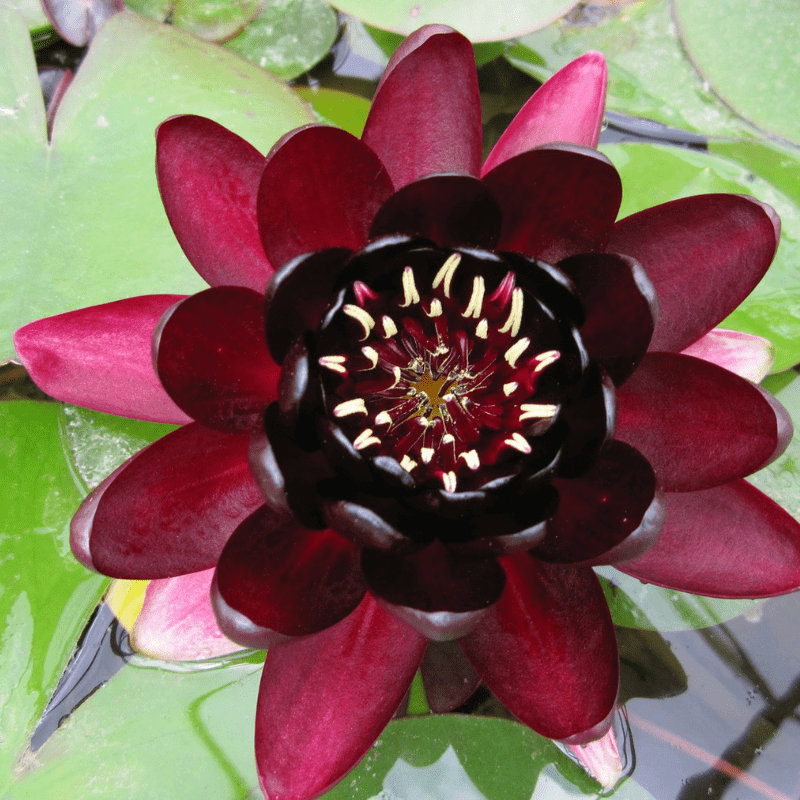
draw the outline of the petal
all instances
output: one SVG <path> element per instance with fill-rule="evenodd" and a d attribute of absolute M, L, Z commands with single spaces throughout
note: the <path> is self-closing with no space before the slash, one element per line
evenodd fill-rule
<path fill-rule="evenodd" d="M 151 581 L 147 587 L 143 606 L 131 632 L 131 643 L 136 651 L 158 659 L 172 661 L 195 661 L 226 655 L 241 649 L 239 645 L 226 638 L 218 626 L 211 606 L 209 592 L 214 569 L 203 571 L 166 579 Z"/>
<path fill-rule="evenodd" d="M 762 337 L 731 330 L 715 328 L 682 351 L 683 355 L 690 355 L 718 365 L 748 380 L 758 383 L 768 374 L 775 357 L 775 348 L 769 340 Z"/>
<path fill-rule="evenodd" d="M 382 609 L 368 594 L 357 609 L 342 622 L 316 635 L 274 647 L 267 655 L 256 713 L 256 758 L 262 789 L 268 800 L 305 800 L 318 796 L 335 783 L 359 761 L 389 721 L 401 702 L 422 660 L 426 642 L 422 636 Z"/>
<path fill-rule="evenodd" d="M 757 386 L 711 363 L 680 354 L 666 353 L 648 353 L 634 374 L 617 392 L 617 438 L 632 445 L 648 459 L 655 469 L 661 486 L 667 491 L 692 491 L 718 485 L 750 474 L 768 463 L 782 450 L 792 431 L 783 429 L 786 418 L 777 416 L 773 405 L 782 410 L 774 399 L 768 400 Z"/>
<path fill-rule="evenodd" d="M 733 598 L 767 597 L 787 593 L 800 587 L 800 524 L 772 500 L 743 479 L 703 491 L 666 494 L 667 520 L 658 543 L 642 557 L 618 566 L 620 570 L 641 580 L 674 589 L 710 596 Z"/>
<path fill-rule="evenodd" d="M 359 563 L 360 548 L 330 530 L 311 530 L 304 528 L 292 518 L 264 506 L 243 522 L 226 544 L 218 562 L 216 579 L 220 596 L 230 607 L 249 618 L 255 625 L 292 636 L 300 636 L 318 632 L 340 621 L 358 606 L 366 590 Z"/>
<path fill-rule="evenodd" d="M 633 448 L 621 442 L 611 441 L 604 449 L 597 464 L 587 473 L 574 480 L 555 479 L 553 483 L 560 495 L 558 510 L 548 522 L 546 539 L 531 552 L 536 558 L 557 563 L 585 562 L 592 565 L 636 558 L 655 544 L 664 521 L 664 504 L 657 492 L 655 475 L 648 461 Z"/>
<path fill-rule="evenodd" d="M 104 574 L 125 578 L 162 578 L 204 570 L 216 564 L 224 544 L 240 522 L 262 504 L 263 500 L 250 475 L 247 460 L 248 436 L 241 434 L 221 434 L 194 423 L 171 433 L 146 448 L 129 461 L 110 484 L 101 484 L 102 492 L 99 498 L 89 495 L 73 521 L 73 539 L 89 542 L 92 563 Z M 82 513 L 84 506 L 94 509 L 94 514 Z"/>
<path fill-rule="evenodd" d="M 156 165 L 159 187 L 166 212 L 176 237 L 188 259 L 203 278 L 211 285 L 237 285 L 263 291 L 272 269 L 261 244 L 256 215 L 256 198 L 266 158 L 242 138 L 209 119 L 192 115 L 171 117 L 159 126 L 156 133 L 157 153 Z"/>
<path fill-rule="evenodd" d="M 445 172 L 459 172 L 477 176 L 481 166 L 482 134 L 480 104 L 473 49 L 469 41 L 456 31 L 440 32 L 428 29 L 409 38 L 405 46 L 390 62 L 371 107 L 362 138 L 378 155 L 388 170 L 396 189 L 427 175 Z"/>
<path fill-rule="evenodd" d="M 558 266 L 574 283 L 581 299 L 586 319 L 580 330 L 581 337 L 590 356 L 601 364 L 618 386 L 634 371 L 647 349 L 655 326 L 658 304 L 655 291 L 641 266 L 632 258 L 612 254 L 592 253 L 573 256 L 560 262 Z"/>
<path fill-rule="evenodd" d="M 598 739 L 587 744 L 569 745 L 570 749 L 590 776 L 600 783 L 605 790 L 613 790 L 619 782 L 623 774 L 623 765 L 620 756 L 615 733 L 613 728 L 609 728 L 605 735 Z"/>
<path fill-rule="evenodd" d="M 601 588 L 591 568 L 544 564 L 524 554 L 502 559 L 507 575 L 507 587 L 501 599 L 480 622 L 475 631 L 460 641 L 465 653 L 499 701 L 525 724 L 544 736 L 555 739 L 571 738 L 576 745 L 581 734 L 587 732 L 587 740 L 601 736 L 607 728 L 597 731 L 596 726 L 601 723 L 610 725 L 610 714 L 615 705 L 619 682 L 619 664 L 613 625 Z"/>
<path fill-rule="evenodd" d="M 769 266 L 778 244 L 771 216 L 760 203 L 742 195 L 710 194 L 681 199 L 645 210 L 619 221 L 615 226 L 608 245 L 609 250 L 633 257 L 641 263 L 656 290 L 660 308 L 658 323 L 650 345 L 651 350 L 680 351 L 704 335 L 735 309 L 757 284 Z"/>
<path fill-rule="evenodd" d="M 428 646 L 421 667 L 426 698 L 433 713 L 448 713 L 464 703 L 477 689 L 481 681 L 480 676 L 466 657 L 460 646 L 455 642 L 431 642 Z"/>
<path fill-rule="evenodd" d="M 79 310 L 36 321 L 18 330 L 14 338 L 19 357 L 37 385 L 47 393 L 63 401 L 105 412 L 138 419 L 181 424 L 191 419 L 170 399 L 159 382 L 152 365 L 151 348 L 152 333 L 164 312 L 182 298 L 175 295 L 158 295 L 133 298 Z"/>
<path fill-rule="evenodd" d="M 165 389 L 177 404 L 192 417 L 206 425 L 224 430 L 257 429 L 261 427 L 264 410 L 277 395 L 277 384 L 280 371 L 268 352 L 264 331 L 264 298 L 258 292 L 242 287 L 215 287 L 185 299 L 165 314 L 153 338 L 153 347 L 158 375 Z"/>
<path fill-rule="evenodd" d="M 264 248 L 272 264 L 278 269 L 297 256 L 328 248 L 344 248 L 358 250 L 366 244 L 370 224 L 379 207 L 394 190 L 389 176 L 378 157 L 357 138 L 341 129 L 319 125 L 309 125 L 286 134 L 275 146 L 268 156 L 258 194 L 258 224 Z"/>
<path fill-rule="evenodd" d="M 399 234 L 430 239 L 442 247 L 472 246 L 492 250 L 498 241 L 501 225 L 500 208 L 489 190 L 477 179 L 467 175 L 433 175 L 418 180 L 403 187 L 390 197 L 377 213 L 370 231 L 370 238 L 374 239 L 386 235 Z"/>
<path fill-rule="evenodd" d="M 483 175 L 516 155 L 547 143 L 558 142 L 570 143 L 589 148 L 596 148 L 603 117 L 606 89 L 607 69 L 604 56 L 597 52 L 589 52 L 565 66 L 536 91 L 518 113 L 492 150 L 483 168 Z"/>
<path fill-rule="evenodd" d="M 528 151 L 503 162 L 482 178 L 500 205 L 503 216 L 503 227 L 498 249 L 516 251 L 550 263 L 556 263 L 562 259 L 581 252 L 605 250 L 621 199 L 621 184 L 619 176 L 610 161 L 598 152 L 571 145 L 555 145 Z"/>

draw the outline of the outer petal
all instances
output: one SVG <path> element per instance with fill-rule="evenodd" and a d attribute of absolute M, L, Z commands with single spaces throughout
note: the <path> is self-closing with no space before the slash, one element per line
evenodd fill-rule
<path fill-rule="evenodd" d="M 499 203 L 503 214 L 503 226 L 498 249 L 517 251 L 552 264 L 577 253 L 604 250 L 621 200 L 621 184 L 619 176 L 610 161 L 600 153 L 570 145 L 555 145 L 526 152 L 504 162 L 482 178 Z"/>
<path fill-rule="evenodd" d="M 538 89 L 518 113 L 489 155 L 483 169 L 484 174 L 503 162 L 525 151 L 549 142 L 564 142 L 592 148 L 597 146 L 604 111 L 607 71 L 604 55 L 597 52 L 590 52 L 573 61 L 558 72 Z"/>
<path fill-rule="evenodd" d="M 477 176 L 480 170 L 482 142 L 480 103 L 473 50 L 469 40 L 454 31 L 440 33 L 426 28 L 407 39 L 405 46 L 391 61 L 373 102 L 362 138 L 378 155 L 388 170 L 395 187 L 399 188 L 426 175 L 444 172 L 461 172 Z"/>
<path fill-rule="evenodd" d="M 355 137 L 341 129 L 319 125 L 309 125 L 286 134 L 269 153 L 258 193 L 258 224 L 265 251 L 276 270 L 297 256 L 324 249 L 341 247 L 357 250 L 366 244 L 370 224 L 379 207 L 391 194 L 393 187 L 388 174 L 375 153 Z"/>
<path fill-rule="evenodd" d="M 718 485 L 750 474 L 768 463 L 783 449 L 791 436 L 788 418 L 774 399 L 768 400 L 758 387 L 711 363 L 680 354 L 650 353 L 643 360 L 636 372 L 617 392 L 617 438 L 632 445 L 645 455 L 655 469 L 661 485 L 668 491 L 692 491 Z"/>
<path fill-rule="evenodd" d="M 680 351 L 704 335 L 735 309 L 756 285 L 769 267 L 777 246 L 777 238 L 771 215 L 759 202 L 744 196 L 717 194 L 684 198 L 648 209 L 623 219 L 616 224 L 608 245 L 609 250 L 631 256 L 640 262 L 656 289 L 660 306 L 658 323 L 650 345 L 651 350 Z"/>
<path fill-rule="evenodd" d="M 241 646 L 226 638 L 218 626 L 210 602 L 209 592 L 214 570 L 210 569 L 177 577 L 151 581 L 147 587 L 143 606 L 131 632 L 131 643 L 135 650 L 158 659 L 174 661 L 192 661 L 221 656 L 240 650 Z"/>
<path fill-rule="evenodd" d="M 326 631 L 304 639 L 276 646 L 267 654 L 256 713 L 256 757 L 262 789 L 268 800 L 306 800 L 317 797 L 338 780 L 358 762 L 389 721 L 403 698 L 422 660 L 425 648 L 425 638 L 382 609 L 368 594 L 357 609 L 346 619 Z"/>
<path fill-rule="evenodd" d="M 169 434 L 146 448 L 129 461 L 110 484 L 103 484 L 87 498 L 73 521 L 73 537 L 78 541 L 88 541 L 92 563 L 101 572 L 115 577 L 132 578 L 163 578 L 208 569 L 217 562 L 224 544 L 240 522 L 264 502 L 250 474 L 247 462 L 248 437 L 243 434 L 222 434 L 192 423 Z M 80 513 L 84 506 L 95 513 Z"/>
<path fill-rule="evenodd" d="M 767 375 L 774 361 L 775 349 L 770 341 L 762 337 L 731 330 L 715 328 L 685 349 L 681 353 L 714 363 L 748 380 L 758 383 Z"/>
<path fill-rule="evenodd" d="M 445 713 L 453 710 L 464 703 L 477 689 L 481 680 L 479 675 L 466 657 L 458 642 L 430 642 L 421 666 L 421 671 L 427 700 L 433 713 Z"/>
<path fill-rule="evenodd" d="M 619 682 L 619 664 L 615 637 L 609 611 L 597 579 L 590 568 L 544 564 L 524 554 L 502 559 L 507 575 L 507 588 L 499 602 L 483 618 L 473 633 L 461 640 L 464 651 L 493 693 L 521 721 L 541 734 L 554 739 L 571 739 L 576 745 L 582 733 L 587 732 L 587 740 L 603 735 L 610 724 L 610 714 L 615 704 Z M 603 722 L 603 730 L 596 729 Z"/>
<path fill-rule="evenodd" d="M 152 365 L 151 344 L 152 333 L 163 313 L 182 298 L 175 295 L 157 295 L 133 298 L 79 310 L 33 322 L 17 331 L 13 340 L 21 360 L 38 386 L 51 395 L 63 401 L 117 415 L 161 422 L 182 424 L 191 420 L 168 396 L 159 382 Z"/>
<path fill-rule="evenodd" d="M 642 557 L 618 566 L 620 570 L 642 580 L 678 590 L 718 597 L 765 597 L 787 593 L 800 587 L 800 524 L 772 500 L 743 479 L 710 490 L 666 495 L 667 520 L 658 543 Z"/>
<path fill-rule="evenodd" d="M 277 386 L 280 370 L 269 354 L 265 338 L 264 299 L 258 292 L 242 287 L 215 287 L 183 300 L 163 317 L 153 338 L 154 361 L 163 386 L 177 404 L 195 419 L 209 426 L 225 430 L 259 429 L 262 424 L 264 410 L 277 396 Z"/>
<path fill-rule="evenodd" d="M 156 132 L 158 184 L 167 215 L 180 245 L 199 274 L 212 285 L 231 285 L 246 286 L 263 292 L 272 269 L 263 251 L 256 218 L 256 200 L 265 158 L 245 140 L 210 119 L 192 115 L 171 117 L 160 125 Z"/>
<path fill-rule="evenodd" d="M 216 580 L 220 595 L 229 606 L 248 617 L 255 625 L 293 636 L 316 633 L 340 621 L 357 607 L 367 590 L 359 566 L 360 548 L 329 530 L 307 530 L 293 519 L 264 506 L 242 523 L 225 546 L 217 566 Z"/>

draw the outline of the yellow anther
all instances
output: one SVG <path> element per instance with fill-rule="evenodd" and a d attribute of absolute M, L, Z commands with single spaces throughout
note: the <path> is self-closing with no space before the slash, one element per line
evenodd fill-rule
<path fill-rule="evenodd" d="M 364 335 L 362 341 L 368 337 L 376 322 L 369 313 L 361 307 L 351 304 L 346 304 L 343 308 L 344 313 L 361 324 L 364 330 Z"/>
<path fill-rule="evenodd" d="M 436 290 L 443 281 L 444 283 L 443 289 L 445 297 L 450 298 L 450 292 L 452 279 L 461 260 L 461 255 L 458 253 L 453 253 L 444 263 L 435 276 L 433 281 L 432 288 Z"/>
<path fill-rule="evenodd" d="M 420 302 L 420 297 L 415 284 L 414 274 L 413 269 L 409 266 L 405 266 L 402 277 L 402 283 L 404 295 L 404 300 L 400 307 L 406 307 Z"/>
<path fill-rule="evenodd" d="M 360 413 L 367 414 L 367 409 L 363 398 L 355 398 L 338 404 L 333 410 L 334 416 L 339 417 L 343 417 Z"/>
<path fill-rule="evenodd" d="M 512 369 L 516 367 L 516 362 L 530 344 L 530 340 L 527 336 L 514 343 L 506 352 L 504 357 Z"/>
<path fill-rule="evenodd" d="M 472 318 L 477 319 L 480 317 L 485 290 L 485 282 L 483 276 L 474 276 L 472 291 L 467 307 L 461 315 L 465 318 Z"/>

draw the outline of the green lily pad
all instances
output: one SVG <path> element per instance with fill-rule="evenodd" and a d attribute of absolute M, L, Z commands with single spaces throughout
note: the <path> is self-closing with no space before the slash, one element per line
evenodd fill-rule
<path fill-rule="evenodd" d="M 308 70 L 325 57 L 336 39 L 338 28 L 338 20 L 335 11 L 323 0 L 272 0 L 264 9 L 240 34 L 224 45 L 286 81 L 296 77 Z"/>
<path fill-rule="evenodd" d="M 218 0 L 126 0 L 126 7 L 160 23 L 167 21 L 172 25 L 207 40 L 214 41 L 224 41 L 234 36 L 244 29 L 259 14 L 264 0 L 232 0 L 223 3 Z"/>
<path fill-rule="evenodd" d="M 338 126 L 356 136 L 360 137 L 363 131 L 370 108 L 369 101 L 360 96 L 337 90 L 321 88 L 311 88 L 301 87 L 296 90 L 301 97 L 309 102 L 321 121 Z"/>
<path fill-rule="evenodd" d="M 103 27 L 59 107 L 51 143 L 47 142 L 45 119 L 27 28 L 17 14 L 0 8 L 0 50 L 5 56 L 0 78 L 0 195 L 4 210 L 0 230 L 4 245 L 0 261 L 4 290 L 0 299 L 0 363 L 14 356 L 10 336 L 15 328 L 40 317 L 139 294 L 189 293 L 205 286 L 184 256 L 173 235 L 160 202 L 154 172 L 154 128 L 168 116 L 182 112 L 206 115 L 234 130 L 265 153 L 285 131 L 314 119 L 306 104 L 277 79 L 234 54 L 128 12 L 116 15 Z"/>
<path fill-rule="evenodd" d="M 336 0 L 335 7 L 360 19 L 372 26 L 407 35 L 423 25 L 434 23 L 451 25 L 473 41 L 489 41 L 511 39 L 542 27 L 565 14 L 577 4 L 577 0 L 539 0 L 535 4 L 524 0 L 511 0 L 500 5 L 491 5 L 481 0 L 419 0 L 413 4 L 402 0 L 383 0 L 379 3 L 369 0 Z"/>
<path fill-rule="evenodd" d="M 21 14 L 32 33 L 40 31 L 45 28 L 50 27 L 50 23 L 43 11 L 41 1 L 39 0 L 3 0 L 0 3 L 0 8 L 6 8 L 14 10 Z"/>
<path fill-rule="evenodd" d="M 619 215 L 623 217 L 647 207 L 682 197 L 710 192 L 728 192 L 752 195 L 774 207 L 782 219 L 782 236 L 779 248 L 770 270 L 747 299 L 720 326 L 765 337 L 775 344 L 776 356 L 773 371 L 780 372 L 800 362 L 800 206 L 800 165 L 793 161 L 794 173 L 785 175 L 786 189 L 793 188 L 792 195 L 759 176 L 751 168 L 715 154 L 681 148 L 643 144 L 606 145 L 601 148 L 611 159 L 621 174 L 623 187 L 623 202 Z M 741 145 L 744 151 L 750 145 Z"/>
<path fill-rule="evenodd" d="M 699 3 L 692 0 L 674 0 L 674 10 L 679 32 L 687 52 L 701 74 L 715 92 L 731 107 L 760 128 L 800 144 L 800 87 L 797 82 L 800 71 L 800 52 L 794 32 L 800 28 L 800 5 L 782 0 L 709 0 Z"/>

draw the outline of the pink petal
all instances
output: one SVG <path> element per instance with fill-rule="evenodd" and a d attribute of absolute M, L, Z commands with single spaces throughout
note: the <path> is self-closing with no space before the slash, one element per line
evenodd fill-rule
<path fill-rule="evenodd" d="M 788 417 L 774 398 L 768 398 L 758 387 L 711 363 L 680 354 L 666 353 L 648 353 L 634 374 L 617 392 L 617 438 L 632 445 L 650 461 L 665 491 L 692 491 L 719 485 L 750 474 L 767 464 L 781 452 L 792 436 Z"/>
<path fill-rule="evenodd" d="M 623 768 L 613 727 L 609 729 L 606 734 L 601 738 L 589 743 L 580 745 L 568 745 L 570 749 L 583 766 L 589 775 L 599 782 L 604 789 L 613 789 L 622 777 Z"/>
<path fill-rule="evenodd" d="M 484 176 L 483 180 L 499 202 L 503 215 L 503 225 L 498 249 L 517 251 L 553 264 L 577 253 L 604 250 L 619 208 L 622 190 L 619 176 L 610 161 L 603 154 L 569 145 L 560 145 L 528 151 L 502 163 Z"/>
<path fill-rule="evenodd" d="M 264 410 L 276 398 L 280 369 L 271 358 L 266 344 L 263 295 L 244 287 L 223 286 L 211 288 L 183 300 L 164 315 L 153 337 L 153 348 L 158 375 L 166 391 L 187 414 L 205 425 L 223 430 L 261 429 Z"/>
<path fill-rule="evenodd" d="M 177 577 L 151 581 L 147 588 L 142 609 L 134 624 L 131 634 L 131 643 L 136 651 L 158 659 L 172 661 L 193 661 L 222 656 L 240 650 L 241 646 L 226 638 L 218 626 L 210 603 L 209 592 L 214 570 L 209 569 Z"/>
<path fill-rule="evenodd" d="M 382 609 L 368 594 L 357 609 L 340 623 L 316 635 L 274 647 L 268 652 L 260 690 L 256 718 L 256 757 L 262 789 L 268 800 L 306 800 L 319 796 L 350 770 L 364 755 L 398 708 L 422 660 L 426 643 L 423 637 Z"/>
<path fill-rule="evenodd" d="M 800 524 L 772 500 L 743 479 L 708 490 L 666 495 L 667 520 L 658 543 L 642 557 L 616 566 L 621 571 L 645 581 L 670 588 L 704 595 L 731 598 L 766 597 L 787 593 L 800 587 Z"/>
<path fill-rule="evenodd" d="M 574 744 L 602 736 L 610 724 L 619 686 L 619 664 L 613 624 L 601 588 L 591 568 L 543 564 L 524 553 L 502 559 L 507 575 L 507 587 L 501 599 L 479 623 L 474 632 L 460 641 L 464 651 L 491 690 L 506 708 L 527 725 L 548 738 L 569 740 Z"/>
<path fill-rule="evenodd" d="M 61 37 L 71 44 L 77 46 L 84 46 L 90 42 L 98 30 L 108 18 L 124 9 L 124 0 L 42 0 L 41 6 L 48 19 Z"/>
<path fill-rule="evenodd" d="M 685 354 L 714 363 L 748 380 L 758 383 L 768 374 L 775 357 L 775 349 L 770 341 L 762 337 L 716 327 L 681 352 Z"/>
<path fill-rule="evenodd" d="M 175 295 L 153 295 L 133 298 L 70 312 L 31 323 L 16 332 L 14 339 L 20 359 L 37 385 L 47 393 L 63 401 L 117 415 L 160 422 L 182 424 L 191 420 L 168 396 L 159 382 L 152 365 L 151 350 L 152 333 L 163 313 L 182 298 Z"/>
<path fill-rule="evenodd" d="M 228 285 L 245 286 L 263 292 L 272 270 L 261 245 L 256 216 L 256 200 L 265 158 L 245 140 L 211 120 L 191 114 L 166 119 L 157 129 L 157 176 L 163 203 L 174 232 L 187 257 L 198 272 L 211 285 Z"/>
<path fill-rule="evenodd" d="M 89 495 L 73 521 L 73 536 L 77 542 L 88 541 L 92 561 L 98 570 L 113 577 L 132 578 L 164 578 L 208 569 L 217 562 L 224 544 L 240 522 L 262 504 L 263 500 L 251 477 L 247 462 L 248 436 L 243 434 L 224 434 L 191 423 L 171 433 L 146 448 L 129 461 L 110 483 L 104 482 L 98 489 L 100 497 Z"/>
<path fill-rule="evenodd" d="M 518 113 L 488 156 L 483 169 L 483 175 L 518 154 L 547 143 L 562 142 L 593 148 L 597 146 L 604 111 L 607 71 L 604 55 L 597 52 L 589 52 L 564 67 L 538 89 Z"/>
<path fill-rule="evenodd" d="M 732 312 L 753 289 L 769 267 L 777 246 L 776 232 L 771 214 L 758 201 L 739 195 L 711 194 L 685 198 L 651 208 L 625 218 L 616 224 L 608 245 L 608 250 L 634 257 L 641 263 L 654 286 L 659 299 L 660 311 L 650 350 L 680 351 L 692 344 Z"/>
<path fill-rule="evenodd" d="M 411 37 L 390 63 L 372 105 L 362 138 L 378 155 L 388 171 L 396 189 L 427 175 L 445 172 L 457 172 L 477 176 L 480 172 L 482 140 L 480 101 L 472 45 L 461 33 L 424 30 Z"/>
<path fill-rule="evenodd" d="M 361 249 L 367 242 L 370 224 L 376 212 L 393 190 L 391 179 L 377 156 L 357 138 L 340 129 L 319 125 L 309 125 L 286 134 L 273 148 L 268 157 L 258 195 L 258 221 L 263 246 L 272 264 L 278 269 L 297 256 L 328 248 Z"/>

